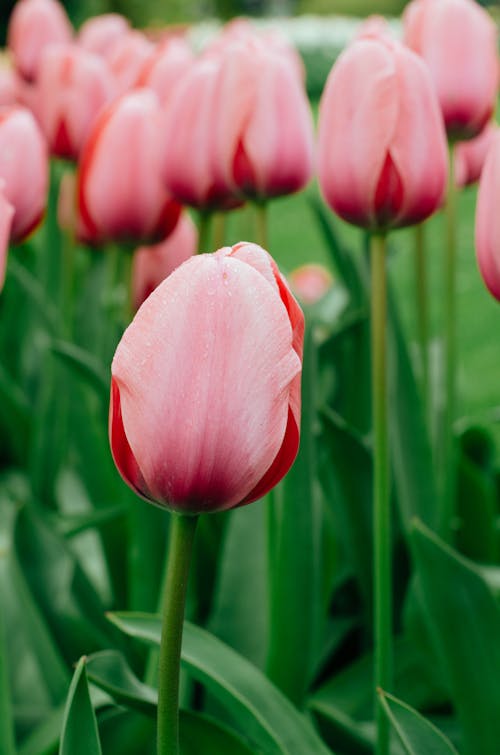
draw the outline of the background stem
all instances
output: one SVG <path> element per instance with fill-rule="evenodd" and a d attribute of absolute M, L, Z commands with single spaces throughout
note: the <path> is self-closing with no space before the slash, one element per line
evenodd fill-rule
<path fill-rule="evenodd" d="M 212 214 L 210 211 L 200 210 L 198 217 L 198 254 L 211 251 L 209 242 L 211 226 Z"/>
<path fill-rule="evenodd" d="M 429 328 L 428 295 L 427 266 L 424 223 L 419 223 L 414 229 L 415 246 L 414 250 L 415 266 L 416 292 L 417 328 L 420 357 L 422 392 L 426 414 L 428 417 L 430 400 L 429 393 Z"/>
<path fill-rule="evenodd" d="M 255 208 L 255 222 L 256 226 L 255 231 L 256 242 L 265 249 L 268 250 L 268 237 L 267 214 L 267 203 L 263 202 L 256 202 L 254 206 Z"/>
<path fill-rule="evenodd" d="M 197 521 L 197 517 L 172 514 L 171 518 L 168 560 L 162 616 L 162 630 L 159 665 L 158 712 L 157 733 L 157 755 L 179 755 L 179 717 L 178 710 L 180 658 L 186 593 L 191 555 Z"/>
<path fill-rule="evenodd" d="M 386 333 L 387 292 L 386 287 L 386 240 L 384 235 L 373 235 L 371 239 L 371 309 L 373 432 L 374 478 L 373 520 L 374 534 L 374 601 L 375 617 L 374 638 L 375 660 L 375 687 L 391 692 L 392 682 L 392 590 L 391 557 L 390 500 L 387 402 Z M 386 755 L 389 751 L 389 723 L 377 698 L 376 703 L 377 736 L 376 755 Z"/>

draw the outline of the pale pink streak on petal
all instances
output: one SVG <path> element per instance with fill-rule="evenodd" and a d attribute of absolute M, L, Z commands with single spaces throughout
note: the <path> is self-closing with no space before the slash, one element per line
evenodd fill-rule
<path fill-rule="evenodd" d="M 147 485 L 156 500 L 181 504 L 188 511 L 201 511 L 206 507 L 228 508 L 241 502 L 264 476 L 283 443 L 289 411 L 290 385 L 300 372 L 300 361 L 292 346 L 292 331 L 287 313 L 269 283 L 250 265 L 228 256 L 224 250 L 218 254 L 188 261 L 161 284 L 143 305 L 125 334 L 115 356 L 112 371 L 120 390 L 122 416 L 129 444 Z"/>

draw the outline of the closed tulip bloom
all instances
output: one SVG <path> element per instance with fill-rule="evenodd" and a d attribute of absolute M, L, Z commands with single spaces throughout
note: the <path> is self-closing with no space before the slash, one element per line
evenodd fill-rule
<path fill-rule="evenodd" d="M 139 79 L 147 61 L 154 55 L 155 47 L 141 32 L 131 30 L 128 34 L 121 36 L 113 43 L 107 56 L 107 60 L 115 80 L 115 87 L 117 95 L 122 95 L 139 86 Z"/>
<path fill-rule="evenodd" d="M 478 265 L 485 284 L 493 296 L 500 301 L 500 214 L 498 210 L 500 191 L 500 132 L 497 132 L 494 136 L 484 164 L 480 179 L 476 210 L 475 241 Z"/>
<path fill-rule="evenodd" d="M 335 212 L 350 223 L 376 231 L 405 226 L 420 222 L 434 212 L 442 203 L 447 181 L 447 151 L 445 134 L 437 100 L 427 69 L 419 57 L 400 44 L 385 38 L 357 40 L 340 55 L 330 74 L 320 103 L 318 162 L 319 181 L 324 197 Z"/>
<path fill-rule="evenodd" d="M 159 104 L 153 92 L 143 89 L 126 95 L 105 109 L 96 120 L 82 152 L 78 177 L 78 203 L 82 226 L 80 233 L 84 240 L 96 243 L 107 241 L 125 241 L 133 243 L 152 243 L 165 238 L 174 228 L 180 214 L 180 206 L 165 190 L 161 182 L 158 159 L 161 137 L 159 118 Z"/>
<path fill-rule="evenodd" d="M 150 88 L 155 92 L 160 102 L 164 105 L 170 97 L 176 84 L 185 73 L 194 60 L 193 52 L 185 40 L 180 38 L 171 38 L 160 44 L 152 56 L 147 60 L 138 80 L 138 85 Z"/>
<path fill-rule="evenodd" d="M 193 257 L 172 273 L 143 304 L 121 340 L 113 360 L 109 430 L 112 453 L 117 466 L 126 483 L 147 500 L 181 513 L 201 513 L 229 509 L 258 499 L 279 482 L 293 462 L 298 449 L 300 414 L 300 381 L 304 317 L 270 255 L 256 245 L 243 243 L 210 254 Z"/>
<path fill-rule="evenodd" d="M 100 110 L 111 100 L 114 93 L 113 80 L 105 62 L 99 57 L 73 45 L 52 45 L 43 55 L 40 64 L 37 86 L 38 92 L 38 100 L 37 115 L 49 145 L 50 151 L 56 156 L 73 160 L 77 160 L 92 125 Z"/>
<path fill-rule="evenodd" d="M 143 302 L 162 281 L 166 278 L 180 265 L 197 252 L 198 236 L 195 225 L 187 213 L 183 213 L 173 231 L 166 240 L 156 245 L 141 247 L 135 252 L 132 267 L 132 296 L 134 308 L 137 310 Z"/>
<path fill-rule="evenodd" d="M 48 160 L 46 143 L 32 114 L 24 108 L 16 106 L 0 110 L 0 181 L 3 185 L 2 193 L 5 199 L 14 208 L 9 231 L 10 241 L 19 242 L 29 234 L 38 224 L 42 218 L 46 204 L 48 183 Z"/>
<path fill-rule="evenodd" d="M 333 279 L 331 274 L 323 265 L 312 263 L 308 263 L 293 270 L 288 276 L 288 280 L 291 288 L 294 293 L 301 302 L 307 305 L 313 305 L 322 299 L 331 288 L 333 283 Z"/>
<path fill-rule="evenodd" d="M 495 135 L 499 130 L 498 125 L 489 121 L 482 132 L 475 138 L 462 142 L 456 144 L 454 150 L 454 167 L 456 184 L 460 187 L 464 187 L 475 183 L 479 180 L 487 154 Z"/>
<path fill-rule="evenodd" d="M 468 139 L 480 133 L 491 116 L 495 106 L 498 87 L 498 56 L 496 27 L 488 13 L 473 0 L 412 0 L 404 14 L 404 38 L 406 43 L 424 59 L 429 68 L 438 97 L 448 135 L 454 139 Z"/>
<path fill-rule="evenodd" d="M 123 16 L 117 13 L 110 13 L 93 17 L 84 22 L 78 31 L 77 41 L 80 46 L 87 51 L 98 55 L 102 57 L 107 58 L 114 43 L 119 39 L 127 35 L 131 29 L 129 21 Z"/>
<path fill-rule="evenodd" d="M 216 92 L 219 123 L 215 135 L 215 163 L 218 180 L 224 185 L 232 186 L 234 190 L 247 198 L 260 200 L 295 192 L 304 187 L 311 177 L 313 161 L 313 130 L 312 119 L 305 91 L 294 67 L 287 57 L 251 43 L 228 47 L 222 60 Z"/>
<path fill-rule="evenodd" d="M 45 48 L 52 43 L 66 43 L 71 41 L 73 34 L 72 28 L 63 6 L 56 0 L 19 0 L 15 5 L 9 22 L 8 33 L 8 46 L 12 54 L 15 67 L 24 78 L 29 81 L 36 80 L 41 56 Z"/>

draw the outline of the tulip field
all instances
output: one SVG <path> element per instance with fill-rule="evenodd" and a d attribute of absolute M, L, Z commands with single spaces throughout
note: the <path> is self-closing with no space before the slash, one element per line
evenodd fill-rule
<path fill-rule="evenodd" d="M 0 12 L 7 31 L 0 57 L 0 755 L 500 755 L 500 132 L 497 121 L 500 68 L 498 14 L 476 0 L 410 0 L 399 18 L 326 19 L 324 29 L 349 29 L 326 77 L 309 48 L 295 47 L 285 22 L 236 17 L 212 28 L 157 19 L 140 29 L 118 11 L 76 20 L 58 0 L 16 0 L 10 13 Z"/>

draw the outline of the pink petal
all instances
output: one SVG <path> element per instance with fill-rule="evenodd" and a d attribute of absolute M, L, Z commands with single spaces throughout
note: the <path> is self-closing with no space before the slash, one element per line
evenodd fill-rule
<path fill-rule="evenodd" d="M 4 285 L 8 249 L 11 227 L 14 214 L 14 209 L 3 193 L 1 185 L 0 188 L 0 291 Z"/>

